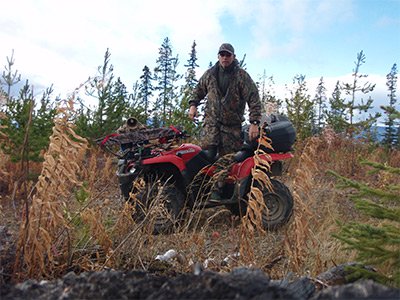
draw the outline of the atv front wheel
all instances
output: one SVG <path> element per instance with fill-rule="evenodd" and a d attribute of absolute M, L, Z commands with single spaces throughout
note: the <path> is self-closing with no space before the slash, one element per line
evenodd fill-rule
<path fill-rule="evenodd" d="M 264 229 L 268 230 L 272 230 L 276 229 L 280 227 L 288 222 L 292 214 L 293 210 L 293 198 L 287 186 L 281 182 L 273 179 L 271 179 L 271 183 L 273 187 L 273 191 L 269 191 L 268 189 L 264 189 L 263 194 L 264 202 L 267 206 L 267 210 L 263 212 L 263 223 Z"/>
<path fill-rule="evenodd" d="M 274 190 L 270 191 L 265 187 L 261 187 L 261 184 L 255 182 L 254 186 L 248 188 L 250 193 L 250 188 L 257 188 L 261 190 L 263 195 L 263 200 L 265 204 L 267 209 L 264 209 L 262 213 L 262 225 L 265 230 L 275 230 L 279 228 L 288 222 L 292 214 L 293 210 L 293 198 L 287 186 L 279 181 L 274 179 L 270 179 L 273 189 Z M 247 198 L 245 201 L 241 201 L 240 204 L 235 205 L 230 208 L 231 212 L 236 215 L 245 216 L 247 209 Z M 249 192 L 245 197 L 248 198 Z"/>
<path fill-rule="evenodd" d="M 158 181 L 147 183 L 141 192 L 137 195 L 135 203 L 135 211 L 133 215 L 135 221 L 143 221 L 153 226 L 153 234 L 168 233 L 173 231 L 176 225 L 178 225 L 184 206 L 185 197 L 182 191 L 174 184 L 158 180 Z"/>

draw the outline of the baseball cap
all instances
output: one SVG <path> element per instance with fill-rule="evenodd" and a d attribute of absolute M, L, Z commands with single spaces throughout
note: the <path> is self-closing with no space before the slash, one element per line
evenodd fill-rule
<path fill-rule="evenodd" d="M 234 55 L 234 49 L 232 45 L 228 43 L 223 43 L 220 47 L 218 53 L 218 54 L 222 52 L 226 52 L 230 53 Z"/>

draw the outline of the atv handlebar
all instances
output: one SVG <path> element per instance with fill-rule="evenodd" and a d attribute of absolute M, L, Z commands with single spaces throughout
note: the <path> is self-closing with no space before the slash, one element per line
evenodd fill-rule
<path fill-rule="evenodd" d="M 190 137 L 186 132 L 171 125 L 170 127 L 166 128 L 148 129 L 144 128 L 132 131 L 121 133 L 113 133 L 99 139 L 95 140 L 96 144 L 117 157 L 122 158 L 129 152 L 139 152 L 145 148 L 154 148 L 157 146 L 165 145 L 177 140 L 181 140 Z M 119 146 L 118 152 L 111 149 L 115 145 Z"/>

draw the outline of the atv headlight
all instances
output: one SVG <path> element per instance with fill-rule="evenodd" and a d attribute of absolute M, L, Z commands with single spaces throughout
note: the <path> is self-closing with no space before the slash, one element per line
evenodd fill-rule
<path fill-rule="evenodd" d="M 131 174 L 135 173 L 136 169 L 135 168 L 131 168 L 130 170 L 129 168 L 129 173 Z"/>

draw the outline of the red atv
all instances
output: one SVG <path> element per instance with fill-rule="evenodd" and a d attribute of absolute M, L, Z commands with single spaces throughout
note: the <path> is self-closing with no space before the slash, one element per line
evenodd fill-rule
<path fill-rule="evenodd" d="M 249 193 L 252 188 L 252 170 L 255 166 L 254 155 L 259 143 L 246 140 L 241 150 L 233 155 L 220 158 L 192 143 L 181 143 L 189 137 L 184 132 L 172 126 L 165 128 L 149 129 L 136 127 L 138 123 L 134 118 L 129 118 L 125 127 L 130 129 L 123 133 L 110 135 L 98 141 L 101 145 L 119 157 L 117 175 L 122 193 L 125 199 L 134 203 L 135 207 L 134 219 L 144 220 L 149 209 L 157 203 L 163 207 L 156 219 L 153 231 L 157 233 L 170 231 L 183 218 L 186 207 L 191 210 L 222 206 L 227 207 L 233 214 L 242 216 L 246 214 Z M 284 116 L 271 115 L 264 123 L 263 130 L 272 141 L 273 152 L 269 149 L 264 149 L 258 157 L 270 165 L 270 169 L 261 168 L 266 176 L 270 178 L 272 189 L 256 183 L 262 194 L 264 202 L 267 208 L 263 210 L 262 221 L 264 229 L 268 230 L 275 229 L 288 222 L 293 210 L 293 198 L 288 188 L 274 177 L 282 174 L 282 161 L 293 157 L 290 151 L 295 139 L 295 131 L 290 121 Z M 247 138 L 248 126 L 244 126 L 243 134 Z M 112 151 L 112 145 L 118 145 L 118 151 Z"/>

